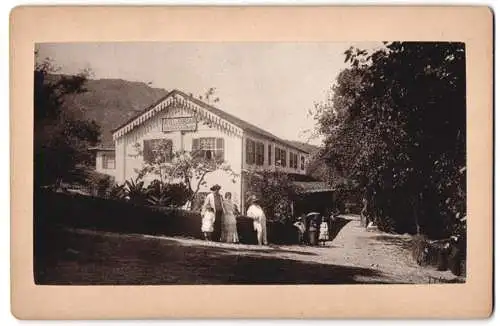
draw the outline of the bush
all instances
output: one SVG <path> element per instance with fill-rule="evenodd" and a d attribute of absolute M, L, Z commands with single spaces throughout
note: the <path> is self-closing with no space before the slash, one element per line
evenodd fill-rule
<path fill-rule="evenodd" d="M 248 182 L 248 190 L 245 196 L 245 201 L 250 195 L 255 195 L 259 198 L 261 202 L 260 204 L 264 210 L 269 221 L 283 221 L 291 216 L 291 203 L 299 198 L 299 194 L 290 177 L 285 173 L 277 171 L 261 171 L 246 173 L 245 177 Z"/>
<path fill-rule="evenodd" d="M 155 180 L 145 190 L 148 198 L 147 200 L 149 204 L 159 206 L 163 206 L 180 207 L 184 205 L 190 197 L 191 193 L 190 189 L 183 184 L 179 183 L 173 184 L 162 183 L 160 180 Z"/>
<path fill-rule="evenodd" d="M 411 245 L 411 251 L 413 259 L 421 266 L 432 266 L 441 271 L 445 271 L 449 269 L 455 276 L 465 275 L 465 247 L 460 240 L 457 242 L 450 239 L 445 239 L 437 241 L 429 241 L 427 237 L 423 235 L 417 235 L 412 238 Z"/>
<path fill-rule="evenodd" d="M 37 243 L 41 242 L 45 230 L 59 226 L 122 233 L 131 233 L 202 238 L 201 229 L 201 217 L 199 213 L 180 209 L 167 207 L 138 205 L 132 202 L 84 196 L 73 194 L 57 193 L 47 190 L 36 190 L 34 196 L 34 217 L 35 235 L 38 239 Z M 296 243 L 296 235 L 293 225 L 276 222 L 268 221 L 268 239 L 270 243 Z M 241 243 L 256 244 L 256 236 L 251 218 L 240 216 L 237 220 L 237 228 Z"/>

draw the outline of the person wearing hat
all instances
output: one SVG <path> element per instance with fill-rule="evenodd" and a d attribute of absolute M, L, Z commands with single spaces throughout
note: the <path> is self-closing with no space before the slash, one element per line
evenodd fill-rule
<path fill-rule="evenodd" d="M 257 240 L 259 245 L 267 245 L 267 235 L 266 218 L 265 214 L 263 210 L 259 204 L 259 201 L 256 196 L 253 195 L 248 198 L 249 206 L 247 212 L 247 216 L 253 219 L 253 223 L 254 229 L 257 233 Z"/>
<path fill-rule="evenodd" d="M 304 222 L 305 218 L 305 214 L 302 214 L 302 216 L 299 216 L 293 226 L 297 228 L 298 238 L 298 244 L 300 245 L 304 244 L 304 235 L 306 231 L 306 227 Z"/>
<path fill-rule="evenodd" d="M 204 216 L 206 209 L 210 207 L 214 210 L 215 214 L 215 218 L 213 234 L 213 240 L 218 241 L 222 240 L 221 239 L 222 223 L 222 219 L 224 215 L 224 209 L 222 197 L 219 192 L 221 188 L 217 183 L 210 188 L 212 192 L 209 194 L 207 196 L 202 207 L 201 215 Z"/>

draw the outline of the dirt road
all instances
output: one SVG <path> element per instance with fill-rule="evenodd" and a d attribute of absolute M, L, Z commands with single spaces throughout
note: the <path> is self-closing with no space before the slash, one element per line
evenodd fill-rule
<path fill-rule="evenodd" d="M 207 242 L 201 240 L 141 235 L 131 235 L 97 232 L 86 230 L 70 230 L 58 235 L 62 240 L 61 245 L 51 250 L 49 255 L 39 259 L 36 265 L 35 273 L 38 284 L 310 284 L 399 283 L 460 282 L 450 271 L 442 272 L 429 268 L 420 267 L 413 262 L 409 253 L 409 236 L 383 234 L 377 231 L 366 231 L 355 216 L 348 216 L 352 221 L 346 225 L 334 240 L 323 247 L 293 246 L 280 246 L 260 247 L 252 245 L 237 245 Z"/>

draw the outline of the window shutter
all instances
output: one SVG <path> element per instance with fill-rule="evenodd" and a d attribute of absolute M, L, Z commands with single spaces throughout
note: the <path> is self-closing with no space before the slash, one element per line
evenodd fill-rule
<path fill-rule="evenodd" d="M 216 145 L 216 149 L 219 150 L 223 150 L 224 148 L 224 138 L 217 138 Z"/>
<path fill-rule="evenodd" d="M 167 152 L 165 154 L 166 161 L 169 162 L 172 160 L 173 156 L 173 142 L 171 139 L 168 139 L 164 140 L 166 144 L 166 150 Z"/>
<path fill-rule="evenodd" d="M 270 143 L 268 146 L 268 165 L 271 166 L 272 164 L 272 149 Z"/>
<path fill-rule="evenodd" d="M 250 140 L 248 139 L 246 139 L 246 162 L 247 164 L 251 164 L 251 147 Z"/>
<path fill-rule="evenodd" d="M 192 143 L 192 151 L 198 151 L 199 149 L 199 139 L 195 138 L 193 138 Z"/>
<path fill-rule="evenodd" d="M 152 154 L 151 141 L 149 140 L 144 140 L 143 143 L 143 158 L 145 162 L 150 163 L 152 160 L 153 152 Z"/>
<path fill-rule="evenodd" d="M 193 138 L 192 140 L 191 153 L 192 157 L 199 157 L 201 156 L 200 147 L 200 140 L 197 138 Z"/>
<path fill-rule="evenodd" d="M 251 161 L 252 164 L 255 164 L 256 158 L 255 160 L 256 152 L 256 143 L 253 141 L 251 141 L 252 152 Z"/>
<path fill-rule="evenodd" d="M 216 155 L 216 159 L 219 161 L 224 161 L 224 138 L 217 138 L 216 141 L 216 151 L 215 149 Z"/>

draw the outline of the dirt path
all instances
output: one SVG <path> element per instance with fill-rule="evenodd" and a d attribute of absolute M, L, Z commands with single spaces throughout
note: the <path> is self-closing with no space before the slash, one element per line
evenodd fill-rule
<path fill-rule="evenodd" d="M 293 246 L 278 246 L 262 247 L 251 245 L 235 245 L 200 241 L 202 240 L 142 235 L 131 235 L 97 232 L 86 230 L 72 230 L 63 237 L 64 245 L 51 251 L 50 257 L 40 260 L 36 269 L 37 283 L 44 284 L 341 284 L 364 283 L 421 283 L 459 281 L 453 274 L 417 266 L 412 260 L 408 250 L 410 236 L 389 235 L 376 231 L 367 231 L 361 227 L 357 216 L 348 216 L 352 221 L 345 226 L 334 240 L 323 247 Z"/>

